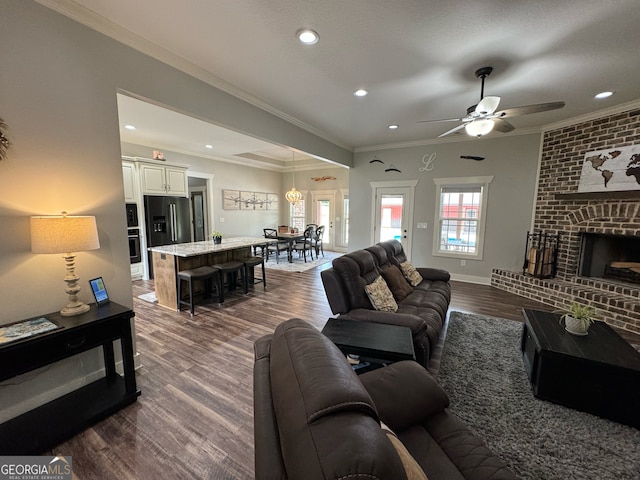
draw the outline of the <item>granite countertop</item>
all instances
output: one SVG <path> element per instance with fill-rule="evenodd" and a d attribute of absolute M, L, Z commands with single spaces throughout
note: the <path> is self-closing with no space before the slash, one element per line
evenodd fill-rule
<path fill-rule="evenodd" d="M 196 256 L 209 253 L 218 252 L 273 242 L 273 240 L 268 240 L 263 237 L 232 237 L 223 239 L 221 244 L 214 244 L 212 240 L 198 242 L 149 247 L 149 251 L 161 253 L 181 257 L 185 257 Z"/>

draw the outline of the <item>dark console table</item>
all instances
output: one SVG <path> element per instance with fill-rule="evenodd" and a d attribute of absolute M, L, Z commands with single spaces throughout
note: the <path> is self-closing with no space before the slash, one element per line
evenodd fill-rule
<path fill-rule="evenodd" d="M 523 309 L 525 323 L 522 334 L 521 345 L 525 369 L 532 385 L 534 396 L 575 409 L 584 411 L 640 429 L 640 354 L 623 339 L 608 325 L 603 322 L 597 322 L 591 326 L 587 336 L 576 336 L 566 332 L 559 322 L 560 315 L 542 311 Z"/>
<path fill-rule="evenodd" d="M 403 360 L 415 360 L 415 356 L 411 331 L 408 327 L 343 319 L 330 318 L 321 332 L 331 339 L 345 355 L 357 355 L 363 367 L 353 366 L 358 374 L 384 365 Z"/>
<path fill-rule="evenodd" d="M 101 306 L 92 305 L 87 313 L 71 317 L 63 317 L 58 312 L 42 315 L 61 328 L 0 346 L 0 382 L 97 347 L 102 347 L 105 366 L 105 377 L 12 419 L 0 424 L 0 455 L 17 455 L 40 454 L 135 401 L 140 394 L 136 386 L 134 366 L 134 355 L 130 321 L 134 314 L 132 310 L 116 303 L 111 302 Z M 121 341 L 124 376 L 116 374 L 113 342 L 117 338 Z"/>

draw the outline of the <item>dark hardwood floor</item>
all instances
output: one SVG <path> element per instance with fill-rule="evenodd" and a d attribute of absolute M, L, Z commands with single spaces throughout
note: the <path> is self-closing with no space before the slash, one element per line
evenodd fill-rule
<path fill-rule="evenodd" d="M 135 281 L 133 285 L 137 343 L 142 365 L 136 376 L 142 393 L 137 402 L 55 448 L 52 452 L 72 456 L 74 476 L 80 480 L 97 479 L 249 479 L 254 478 L 252 398 L 253 343 L 258 337 L 272 332 L 277 325 L 288 318 L 299 317 L 321 329 L 331 314 L 320 278 L 320 267 L 302 273 L 290 273 L 267 270 L 267 291 L 257 284 L 248 296 L 230 296 L 222 309 L 216 305 L 198 306 L 194 318 L 185 311 L 179 313 L 141 300 L 137 296 L 154 290 L 151 281 Z M 450 310 L 495 316 L 521 321 L 522 306 L 546 308 L 540 304 L 487 286 L 452 282 L 453 294 Z"/>

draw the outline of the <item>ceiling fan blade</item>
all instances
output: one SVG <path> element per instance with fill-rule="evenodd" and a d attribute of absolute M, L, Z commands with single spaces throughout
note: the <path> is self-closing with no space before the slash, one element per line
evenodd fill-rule
<path fill-rule="evenodd" d="M 498 131 L 503 133 L 507 133 L 514 130 L 515 128 L 512 124 L 500 118 L 495 118 L 494 120 L 493 118 L 494 124 L 493 131 Z"/>
<path fill-rule="evenodd" d="M 487 96 L 482 99 L 477 105 L 475 109 L 475 112 L 481 115 L 493 114 L 497 108 L 500 101 L 500 97 L 494 96 Z"/>
<path fill-rule="evenodd" d="M 456 122 L 465 121 L 465 119 L 463 118 L 453 118 L 451 119 L 447 119 L 427 120 L 419 121 L 416 123 L 429 123 L 448 122 Z"/>
<path fill-rule="evenodd" d="M 457 126 L 439 135 L 438 138 L 440 138 L 454 133 L 464 128 L 468 122 Z"/>
<path fill-rule="evenodd" d="M 528 114 L 539 113 L 543 112 L 562 108 L 565 106 L 565 102 L 562 101 L 558 102 L 554 102 L 538 104 L 516 107 L 508 109 L 503 110 L 495 113 L 496 116 L 500 118 L 511 117 Z"/>

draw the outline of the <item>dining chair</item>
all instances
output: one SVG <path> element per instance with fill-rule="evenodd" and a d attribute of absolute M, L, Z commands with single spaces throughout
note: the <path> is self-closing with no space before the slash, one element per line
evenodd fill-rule
<path fill-rule="evenodd" d="M 266 259 L 268 261 L 271 252 L 275 253 L 276 257 L 276 262 L 279 263 L 279 256 L 281 252 L 287 252 L 289 255 L 289 242 L 277 241 L 278 237 L 278 232 L 276 229 L 268 228 L 263 228 L 264 238 L 276 240 L 276 242 L 269 243 L 267 246 L 267 250 Z"/>
<path fill-rule="evenodd" d="M 321 251 L 323 257 L 324 257 L 323 244 L 323 236 L 325 229 L 325 225 L 321 225 L 316 228 L 314 233 L 312 241 L 314 249 L 316 253 L 316 258 L 318 258 Z"/>
<path fill-rule="evenodd" d="M 306 264 L 307 258 L 307 250 L 309 253 L 313 262 L 313 254 L 312 239 L 314 234 L 314 230 L 312 226 L 309 226 L 305 229 L 303 238 L 293 243 L 292 250 L 297 251 L 299 256 L 302 253 L 305 262 Z"/>

